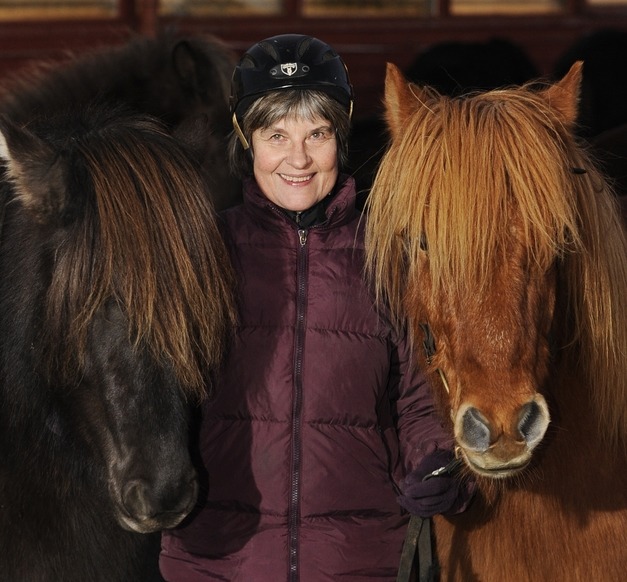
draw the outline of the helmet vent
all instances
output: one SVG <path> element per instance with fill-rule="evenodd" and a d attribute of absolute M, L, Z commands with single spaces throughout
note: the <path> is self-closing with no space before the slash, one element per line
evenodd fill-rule
<path fill-rule="evenodd" d="M 306 52 L 309 48 L 313 39 L 311 37 L 307 37 L 303 39 L 303 41 L 299 44 L 298 49 L 298 57 L 301 58 Z"/>
<path fill-rule="evenodd" d="M 262 42 L 258 43 L 260 47 L 264 49 L 275 61 L 280 61 L 280 57 L 274 46 L 270 43 L 264 41 L 260 41 Z"/>
<path fill-rule="evenodd" d="M 250 56 L 246 55 L 241 59 L 240 66 L 241 67 L 245 69 L 252 69 L 256 67 L 256 63 L 255 62 Z"/>

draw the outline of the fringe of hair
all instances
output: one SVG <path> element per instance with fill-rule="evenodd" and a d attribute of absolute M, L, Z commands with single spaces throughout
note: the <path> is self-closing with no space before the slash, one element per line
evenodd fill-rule
<path fill-rule="evenodd" d="M 109 297 L 115 299 L 129 319 L 134 347 L 147 346 L 158 362 L 170 365 L 190 394 L 200 397 L 204 394 L 208 370 L 214 369 L 220 361 L 228 331 L 236 319 L 232 293 L 233 277 L 226 251 L 216 225 L 215 214 L 198 172 L 168 134 L 152 121 L 140 120 L 131 125 L 114 125 L 89 135 L 77 144 L 91 181 L 93 203 L 86 205 L 84 217 L 73 224 L 59 250 L 48 302 L 48 317 L 57 333 L 69 325 L 68 351 L 63 359 L 68 362 L 82 361 L 85 356 L 88 323 Z M 77 348 L 75 358 L 69 351 Z"/>

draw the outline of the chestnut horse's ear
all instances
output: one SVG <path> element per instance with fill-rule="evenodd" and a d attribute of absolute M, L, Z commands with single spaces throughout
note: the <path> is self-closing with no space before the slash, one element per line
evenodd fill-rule
<path fill-rule="evenodd" d="M 577 119 L 583 70 L 583 61 L 578 61 L 573 64 L 568 72 L 562 79 L 543 91 L 543 95 L 551 107 L 561 116 L 562 120 L 566 125 L 570 126 L 574 125 Z"/>
<path fill-rule="evenodd" d="M 421 91 L 419 87 L 412 85 L 411 89 L 409 83 L 397 66 L 391 63 L 387 63 L 385 83 L 385 89 L 384 100 L 386 121 L 392 138 L 394 138 L 404 126 L 407 119 L 416 107 L 416 101 Z"/>

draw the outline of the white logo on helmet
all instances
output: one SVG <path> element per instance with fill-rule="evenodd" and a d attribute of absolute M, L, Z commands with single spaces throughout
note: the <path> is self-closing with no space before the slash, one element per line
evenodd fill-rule
<path fill-rule="evenodd" d="M 280 65 L 281 72 L 287 76 L 291 76 L 297 71 L 298 67 L 297 63 L 285 63 Z"/>

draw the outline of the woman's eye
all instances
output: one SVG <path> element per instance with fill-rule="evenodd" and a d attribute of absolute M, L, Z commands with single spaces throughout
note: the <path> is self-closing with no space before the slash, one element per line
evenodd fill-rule
<path fill-rule="evenodd" d="M 327 131 L 316 131 L 311 134 L 310 139 L 313 141 L 327 141 L 332 136 L 331 132 Z"/>

